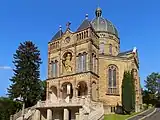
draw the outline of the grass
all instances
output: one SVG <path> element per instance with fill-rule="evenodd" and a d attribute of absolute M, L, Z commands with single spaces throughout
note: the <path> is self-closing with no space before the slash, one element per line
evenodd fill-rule
<path fill-rule="evenodd" d="M 131 115 L 127 115 L 115 114 L 105 115 L 105 116 L 104 120 L 124 120 L 134 115 L 139 114 L 137 113 L 132 113 Z"/>

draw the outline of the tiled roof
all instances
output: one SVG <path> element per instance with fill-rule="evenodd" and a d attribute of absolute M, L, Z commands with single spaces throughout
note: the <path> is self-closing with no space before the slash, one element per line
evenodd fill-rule
<path fill-rule="evenodd" d="M 91 27 L 90 21 L 87 19 L 85 19 L 82 23 L 77 30 L 78 31 L 80 31 L 86 29 L 86 28 Z"/>
<path fill-rule="evenodd" d="M 59 30 L 52 38 L 52 40 L 58 39 L 59 38 L 63 35 L 63 31 L 61 30 Z"/>

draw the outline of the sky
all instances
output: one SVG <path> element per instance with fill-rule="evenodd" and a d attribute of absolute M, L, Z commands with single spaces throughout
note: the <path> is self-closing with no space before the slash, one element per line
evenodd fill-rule
<path fill-rule="evenodd" d="M 28 40 L 32 40 L 38 47 L 41 52 L 41 56 L 43 63 L 41 66 L 41 79 L 44 80 L 47 78 L 47 45 L 48 43 L 59 28 L 59 25 L 62 25 L 63 30 L 65 30 L 67 21 L 71 21 L 71 30 L 75 31 L 85 18 L 85 14 L 89 14 L 89 19 L 92 20 L 95 16 L 95 10 L 99 4 L 102 9 L 102 16 L 111 21 L 117 28 L 119 32 L 120 40 L 121 48 L 120 46 L 121 51 L 125 51 L 137 47 L 139 55 L 140 67 L 139 72 L 141 79 L 141 84 L 144 88 L 144 81 L 146 78 L 146 76 L 153 72 L 160 72 L 160 57 L 159 53 L 160 35 L 160 6 L 159 8 L 160 0 L 95 0 L 0 0 L 0 52 L 0 96 L 5 96 L 7 93 L 7 88 L 9 87 L 10 83 L 9 79 L 13 76 L 12 68 L 14 68 L 12 63 L 13 59 L 13 55 L 21 42 Z"/>

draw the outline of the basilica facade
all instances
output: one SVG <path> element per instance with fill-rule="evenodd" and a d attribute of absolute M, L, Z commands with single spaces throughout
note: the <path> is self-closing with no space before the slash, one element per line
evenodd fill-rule
<path fill-rule="evenodd" d="M 95 12 L 96 16 L 92 21 L 89 20 L 87 14 L 85 19 L 78 28 L 77 31 L 73 32 L 72 31 L 69 26 L 69 22 L 66 29 L 63 33 L 61 26 L 59 30 L 49 43 L 48 46 L 48 69 L 47 92 L 47 99 L 52 99 L 53 95 L 55 100 L 56 98 L 66 99 L 68 92 L 70 95 L 70 99 L 82 96 L 90 98 L 93 101 L 99 101 L 103 103 L 104 107 L 105 113 L 115 112 L 117 105 L 121 105 L 122 101 L 121 99 L 122 89 L 122 83 L 124 71 L 129 71 L 133 70 L 134 74 L 136 93 L 136 109 L 138 110 L 142 104 L 142 100 L 140 82 L 139 73 L 138 75 L 139 66 L 138 53 L 136 48 L 124 52 L 120 52 L 120 41 L 117 29 L 111 22 L 106 19 L 102 17 L 102 10 L 98 7 Z"/>
<path fill-rule="evenodd" d="M 88 14 L 75 32 L 70 29 L 70 23 L 68 23 L 65 31 L 62 31 L 61 26 L 48 44 L 48 70 L 47 89 L 47 94 L 46 101 L 41 101 L 37 103 L 36 109 L 35 120 L 84 120 L 102 120 L 104 114 L 109 114 L 117 112 L 118 106 L 122 106 L 122 83 L 124 71 L 134 71 L 134 77 L 136 97 L 136 105 L 135 107 L 137 112 L 140 111 L 142 104 L 142 99 L 140 83 L 139 72 L 139 65 L 138 52 L 136 48 L 123 52 L 120 51 L 120 39 L 116 27 L 108 20 L 102 17 L 102 8 L 97 8 L 95 12 L 95 17 L 92 21 L 88 19 Z"/>

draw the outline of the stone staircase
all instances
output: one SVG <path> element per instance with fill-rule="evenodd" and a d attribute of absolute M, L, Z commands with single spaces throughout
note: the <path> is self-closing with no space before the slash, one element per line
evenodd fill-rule
<path fill-rule="evenodd" d="M 76 119 L 74 120 L 103 120 L 104 118 L 104 113 L 103 104 L 99 102 L 94 102 L 87 98 L 83 97 L 81 98 L 76 98 L 72 100 L 70 100 L 67 98 L 64 100 L 59 100 L 54 103 L 50 101 L 40 101 L 34 106 L 30 108 L 25 109 L 24 112 L 24 120 L 35 120 L 34 117 L 36 112 L 36 108 L 40 107 L 44 108 L 42 107 L 50 107 L 54 106 L 54 107 L 77 106 L 82 106 L 82 108 L 80 108 L 79 113 L 79 117 Z M 10 120 L 22 120 L 22 111 L 19 112 L 13 116 Z"/>

